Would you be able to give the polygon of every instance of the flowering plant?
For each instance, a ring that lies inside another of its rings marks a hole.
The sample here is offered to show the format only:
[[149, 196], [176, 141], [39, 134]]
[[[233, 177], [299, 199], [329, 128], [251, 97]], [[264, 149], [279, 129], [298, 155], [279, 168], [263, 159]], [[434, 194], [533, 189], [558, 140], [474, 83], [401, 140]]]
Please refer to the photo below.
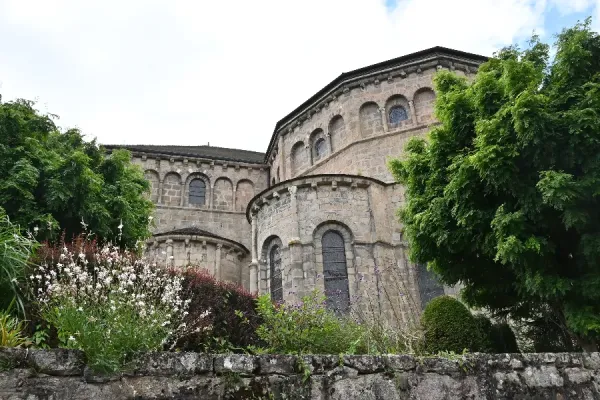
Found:
[[34, 274], [29, 277], [34, 286], [42, 317], [56, 328], [63, 347], [82, 349], [88, 358], [88, 364], [100, 371], [116, 371], [128, 362], [136, 352], [160, 349], [191, 329], [199, 329], [209, 312], [199, 313], [198, 319], [189, 326], [179, 322], [188, 314], [189, 301], [181, 298], [182, 278], [162, 267], [147, 262], [128, 252], [109, 245], [100, 248], [96, 246], [82, 246], [77, 250], [64, 246], [57, 252], [45, 252], [58, 256], [41, 261]]

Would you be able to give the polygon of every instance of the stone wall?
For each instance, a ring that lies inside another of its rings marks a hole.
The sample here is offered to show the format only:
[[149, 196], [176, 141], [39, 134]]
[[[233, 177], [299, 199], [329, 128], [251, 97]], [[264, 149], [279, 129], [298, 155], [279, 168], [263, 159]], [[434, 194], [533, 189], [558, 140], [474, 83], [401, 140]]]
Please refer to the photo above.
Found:
[[[143, 155], [134, 153], [133, 162], [142, 168], [151, 184], [150, 197], [156, 204], [154, 233], [159, 233], [185, 227], [198, 226], [215, 234], [238, 242], [250, 248], [250, 227], [244, 215], [247, 204], [253, 196], [268, 187], [268, 170], [266, 165], [219, 161], [156, 155]], [[189, 184], [196, 179], [203, 180], [205, 187], [205, 204], [190, 204]]]
[[95, 374], [85, 367], [83, 356], [78, 351], [58, 350], [47, 351], [16, 349], [0, 349], [0, 400], [49, 400], [70, 399], [74, 400], [119, 399], [250, 399], [297, 400], [304, 399], [327, 400], [377, 400], [416, 399], [437, 400], [470, 399], [580, 399], [587, 400], [600, 399], [600, 353], [593, 353], [468, 355], [454, 360], [439, 358], [418, 358], [406, 355], [394, 356], [307, 356], [300, 357], [275, 355], [252, 356], [240, 355], [209, 355], [193, 353], [155, 353], [142, 356], [125, 373], [106, 376]]
[[[424, 134], [435, 120], [433, 113], [434, 96], [432, 79], [436, 71], [447, 68], [433, 62], [405, 72], [400, 65], [387, 79], [366, 79], [363, 83], [348, 84], [316, 106], [297, 116], [288, 126], [282, 127], [278, 133], [279, 138], [276, 148], [267, 154], [272, 176], [276, 178], [278, 170], [281, 178], [274, 181], [290, 179], [300, 175], [320, 173], [359, 173], [387, 181], [392, 181], [385, 165], [387, 156], [399, 157], [402, 151], [407, 137]], [[327, 140], [326, 154], [319, 158], [315, 157], [315, 145], [317, 137], [323, 137]], [[390, 114], [394, 107], [402, 107], [407, 118], [398, 122], [391, 119]], [[456, 74], [471, 77], [475, 75], [467, 67], [466, 71], [455, 69]], [[317, 169], [316, 164], [327, 167]]]
[[250, 285], [250, 290], [269, 294], [272, 286], [269, 252], [274, 242], [281, 243], [283, 300], [293, 303], [314, 289], [325, 290], [323, 236], [332, 230], [342, 235], [345, 248], [344, 260], [347, 276], [347, 290], [355, 311], [370, 319], [375, 317], [399, 325], [414, 323], [422, 307], [417, 283], [418, 279], [416, 266], [408, 261], [406, 250], [395, 215], [398, 204], [402, 201], [402, 188], [398, 185], [389, 185], [377, 180], [358, 176], [323, 175], [296, 178], [277, 185], [260, 194], [250, 205], [250, 216], [254, 221], [256, 243], [253, 251], [258, 263], [256, 270], [256, 286]]

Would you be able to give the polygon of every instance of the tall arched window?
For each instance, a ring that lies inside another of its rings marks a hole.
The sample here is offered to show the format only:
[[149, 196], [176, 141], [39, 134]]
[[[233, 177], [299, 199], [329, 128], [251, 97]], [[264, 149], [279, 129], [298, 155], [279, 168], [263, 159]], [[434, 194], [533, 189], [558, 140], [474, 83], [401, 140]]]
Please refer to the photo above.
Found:
[[390, 124], [397, 124], [403, 121], [408, 119], [408, 115], [406, 110], [404, 107], [400, 106], [395, 106], [390, 109], [389, 114], [389, 120]]
[[350, 304], [348, 278], [344, 240], [341, 234], [336, 231], [330, 230], [325, 233], [322, 238], [322, 250], [326, 301], [327, 307], [337, 313], [343, 313], [347, 311]]
[[270, 289], [271, 299], [274, 301], [283, 301], [282, 275], [281, 266], [281, 251], [279, 245], [274, 245], [271, 249], [269, 253], [270, 282]]
[[190, 182], [189, 189], [189, 204], [200, 205], [204, 205], [206, 197], [206, 186], [205, 182], [201, 179], [195, 179]]

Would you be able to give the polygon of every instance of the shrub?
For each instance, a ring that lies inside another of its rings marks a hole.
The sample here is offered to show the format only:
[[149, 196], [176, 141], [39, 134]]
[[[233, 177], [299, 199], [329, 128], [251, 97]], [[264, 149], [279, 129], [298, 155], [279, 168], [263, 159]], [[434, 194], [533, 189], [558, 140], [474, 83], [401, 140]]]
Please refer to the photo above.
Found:
[[493, 345], [494, 352], [499, 353], [518, 353], [519, 349], [517, 343], [515, 334], [507, 323], [498, 323], [493, 325], [490, 334], [490, 338]]
[[487, 316], [482, 314], [473, 315], [475, 322], [477, 330], [473, 333], [473, 344], [470, 351], [489, 353], [496, 353], [495, 344], [492, 339], [492, 332], [494, 328], [493, 324]]
[[7, 310], [0, 312], [0, 347], [17, 347], [31, 344], [28, 338], [23, 335], [25, 327], [25, 323], [17, 318], [11, 315], [10, 310], [12, 303]]
[[442, 351], [452, 351], [460, 354], [465, 349], [472, 351], [477, 351], [481, 345], [479, 333], [480, 329], [475, 319], [468, 309], [458, 300], [448, 296], [440, 296], [430, 301], [427, 305], [422, 315], [421, 323], [424, 330], [424, 350], [430, 353], [436, 353]]
[[310, 295], [303, 297], [301, 302], [295, 305], [283, 304], [273, 304], [269, 295], [263, 295], [258, 298], [258, 312], [264, 321], [257, 330], [258, 335], [266, 344], [269, 352], [289, 354], [337, 354], [344, 353], [353, 354], [366, 352], [363, 343], [364, 331], [361, 326], [348, 318], [338, 316], [325, 307], [325, 297], [314, 290]]
[[189, 314], [183, 319], [188, 325], [198, 318], [198, 315], [206, 310], [210, 310], [210, 314], [207, 318], [213, 329], [194, 331], [180, 338], [175, 345], [178, 349], [189, 351], [221, 352], [226, 351], [241, 352], [248, 346], [255, 346], [259, 344], [259, 339], [255, 331], [261, 321], [256, 310], [256, 297], [238, 285], [226, 282], [219, 282], [205, 270], [189, 268], [181, 272], [184, 296], [190, 300]]
[[24, 315], [25, 305], [25, 300], [19, 285], [25, 282], [24, 281], [29, 258], [37, 245], [36, 241], [32, 237], [23, 236], [16, 225], [12, 224], [2, 208], [0, 208], [0, 309], [7, 309], [13, 300], [16, 301], [17, 311]]
[[[91, 368], [103, 371], [114, 371], [120, 369], [138, 352], [160, 349], [170, 339], [184, 333], [186, 326], [177, 324], [187, 312], [189, 301], [181, 299], [181, 278], [170, 273], [166, 270], [137, 259], [130, 253], [120, 251], [115, 247], [104, 246], [88, 258], [84, 252], [71, 252], [65, 245], [57, 260], [48, 260], [40, 265], [29, 279], [37, 289], [36, 293], [42, 317], [57, 329], [62, 346], [84, 350]], [[191, 328], [201, 325], [201, 320]]]

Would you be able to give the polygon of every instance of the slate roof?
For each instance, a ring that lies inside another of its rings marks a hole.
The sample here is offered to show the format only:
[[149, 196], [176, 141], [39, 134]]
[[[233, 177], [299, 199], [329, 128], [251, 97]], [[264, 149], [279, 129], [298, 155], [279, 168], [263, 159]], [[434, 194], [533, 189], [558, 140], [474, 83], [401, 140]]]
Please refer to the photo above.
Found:
[[109, 151], [115, 149], [123, 148], [137, 153], [160, 154], [166, 155], [196, 157], [217, 160], [264, 164], [265, 153], [245, 150], [208, 146], [189, 146], [167, 145], [118, 145], [110, 144], [108, 145], [102, 145]]
[[243, 244], [221, 236], [212, 233], [195, 226], [180, 228], [164, 232], [152, 234], [155, 237], [174, 235], [186, 235], [201, 236], [210, 237], [222, 240], [236, 245], [242, 248], [247, 251], [248, 250]]

